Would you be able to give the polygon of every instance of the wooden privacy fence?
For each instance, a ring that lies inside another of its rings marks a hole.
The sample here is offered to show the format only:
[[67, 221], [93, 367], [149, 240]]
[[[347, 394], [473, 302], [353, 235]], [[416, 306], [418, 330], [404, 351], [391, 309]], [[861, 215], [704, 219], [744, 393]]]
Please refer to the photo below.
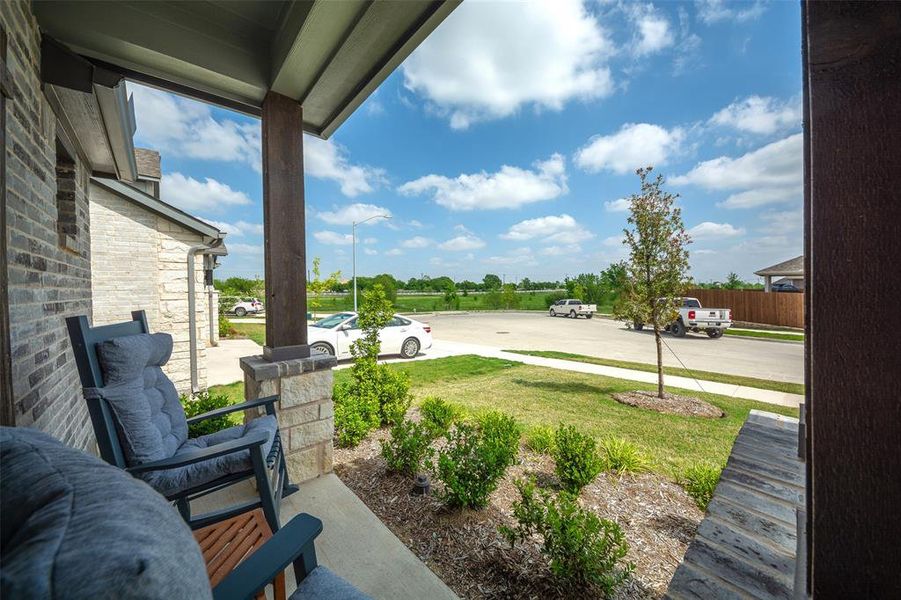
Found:
[[731, 308], [733, 320], [781, 326], [804, 328], [804, 297], [803, 293], [772, 292], [768, 293], [758, 290], [692, 289], [685, 294], [699, 299], [701, 305], [717, 308]]

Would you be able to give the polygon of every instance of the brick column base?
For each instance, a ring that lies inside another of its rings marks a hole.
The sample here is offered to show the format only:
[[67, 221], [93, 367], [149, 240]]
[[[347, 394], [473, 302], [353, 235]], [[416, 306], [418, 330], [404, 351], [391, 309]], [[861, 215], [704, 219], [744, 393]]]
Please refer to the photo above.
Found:
[[292, 482], [299, 483], [332, 471], [333, 455], [334, 411], [332, 398], [334, 357], [325, 355], [316, 355], [312, 357], [275, 362], [266, 361], [262, 356], [250, 356], [239, 359], [245, 380], [245, 399], [250, 400], [273, 395], [280, 395], [276, 409], [283, 446], [285, 450], [288, 473]]

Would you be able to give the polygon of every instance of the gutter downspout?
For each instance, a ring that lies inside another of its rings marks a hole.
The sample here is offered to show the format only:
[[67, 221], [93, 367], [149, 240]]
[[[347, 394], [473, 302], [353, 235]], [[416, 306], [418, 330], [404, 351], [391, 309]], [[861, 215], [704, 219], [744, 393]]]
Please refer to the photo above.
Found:
[[189, 344], [191, 388], [192, 394], [199, 393], [197, 347], [196, 314], [196, 286], [195, 255], [200, 254], [206, 254], [223, 245], [224, 239], [218, 238], [208, 245], [204, 244], [192, 246], [188, 249], [187, 256], [188, 291]]

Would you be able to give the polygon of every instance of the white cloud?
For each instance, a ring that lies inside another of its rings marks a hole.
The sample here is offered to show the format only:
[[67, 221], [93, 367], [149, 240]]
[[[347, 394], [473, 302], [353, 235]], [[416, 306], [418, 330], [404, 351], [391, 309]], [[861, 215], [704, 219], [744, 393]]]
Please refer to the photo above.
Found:
[[369, 245], [377, 243], [377, 238], [372, 237], [368, 237], [363, 240], [363, 244]]
[[553, 2], [464, 2], [447, 19], [403, 64], [405, 87], [429, 100], [434, 112], [448, 117], [452, 128], [464, 129], [476, 122], [507, 117], [528, 106], [540, 109], [561, 110], [568, 101], [575, 99], [589, 100], [610, 95], [615, 87], [606, 60], [614, 51], [614, 46], [603, 28], [580, 0], [557, 0]]
[[616, 133], [605, 136], [596, 136], [575, 153], [575, 163], [585, 171], [592, 172], [608, 170], [618, 174], [623, 174], [644, 166], [658, 166], [666, 163], [669, 157], [678, 151], [685, 133], [680, 127], [669, 130], [659, 126], [646, 123], [626, 124]]
[[762, 97], [754, 95], [742, 100], [737, 100], [714, 114], [710, 120], [710, 124], [734, 128], [740, 131], [758, 134], [770, 134], [787, 129], [800, 127], [801, 121], [801, 110], [799, 98], [794, 98], [784, 101], [769, 97]]
[[575, 219], [566, 213], [558, 216], [549, 216], [525, 220], [511, 226], [508, 232], [500, 235], [501, 239], [522, 241], [540, 238], [544, 243], [574, 244], [591, 238], [593, 234], [577, 223]]
[[784, 203], [793, 200], [801, 200], [803, 192], [801, 184], [796, 185], [783, 187], [764, 187], [745, 191], [729, 195], [726, 200], [716, 203], [718, 207], [730, 209], [753, 208], [770, 204]]
[[465, 234], [452, 238], [438, 245], [440, 249], [448, 251], [462, 251], [478, 249], [485, 246], [485, 242], [476, 236], [470, 233], [465, 233]]
[[716, 223], [707, 221], [700, 223], [689, 230], [689, 233], [693, 239], [716, 239], [736, 237], [745, 233], [744, 229], [735, 227], [727, 223]]
[[264, 252], [263, 246], [260, 244], [228, 243], [227, 247], [229, 251], [229, 256], [235, 254], [258, 255], [262, 255]]
[[540, 250], [539, 254], [547, 256], [571, 256], [580, 254], [582, 250], [580, 244], [567, 244], [569, 245], [557, 246], [548, 246]]
[[318, 178], [332, 180], [338, 183], [343, 194], [350, 197], [373, 191], [377, 187], [385, 182], [384, 170], [366, 166], [351, 164], [347, 156], [347, 151], [332, 140], [326, 140], [304, 135], [304, 168], [305, 174]]
[[408, 239], [401, 242], [401, 246], [405, 248], [417, 249], [418, 248], [425, 248], [431, 245], [433, 241], [429, 239], [422, 236], [415, 236], [412, 238]]
[[372, 256], [372, 255], [376, 255], [379, 253], [375, 250], [370, 248], [364, 248], [364, 254]]
[[605, 211], [610, 212], [627, 212], [630, 208], [630, 198], [621, 198], [616, 200], [610, 201], [604, 201], [604, 207]]
[[324, 244], [331, 245], [351, 245], [353, 242], [353, 236], [350, 234], [343, 234], [328, 230], [314, 232], [313, 236], [316, 240]]
[[536, 266], [538, 263], [530, 248], [526, 247], [514, 250], [504, 255], [489, 256], [481, 260], [486, 264], [502, 266]]
[[755, 19], [762, 15], [766, 8], [764, 3], [760, 0], [756, 0], [752, 2], [728, 2], [725, 0], [700, 0], [697, 5], [699, 19], [708, 25], [721, 21], [725, 21], [742, 22]]
[[606, 238], [601, 242], [603, 246], [612, 248], [619, 247], [623, 246], [625, 237], [621, 234], [616, 236], [610, 236]]
[[803, 143], [802, 134], [795, 134], [734, 158], [724, 156], [699, 163], [689, 173], [669, 179], [673, 185], [696, 185], [708, 190], [736, 190], [726, 200], [717, 205], [726, 208], [748, 208], [800, 199], [803, 167], [802, 157]]
[[636, 56], [644, 56], [657, 53], [674, 44], [674, 39], [669, 20], [651, 4], [632, 4], [627, 6], [627, 13], [636, 29], [631, 48], [631, 52]]
[[409, 226], [416, 229], [420, 229], [424, 227], [424, 224], [419, 221], [415, 219], [411, 219], [408, 223]]
[[212, 178], [205, 178], [203, 182], [177, 172], [173, 172], [162, 176], [160, 187], [161, 197], [164, 201], [189, 212], [198, 211], [207, 211], [218, 212], [231, 207], [252, 204], [251, 200], [246, 194]]
[[364, 224], [368, 225], [374, 225], [383, 221], [383, 219], [379, 219], [371, 218], [380, 215], [386, 215], [391, 216], [391, 211], [386, 208], [371, 204], [359, 203], [353, 203], [336, 209], [332, 211], [322, 211], [315, 214], [319, 219], [333, 225], [339, 225], [350, 226], [354, 222], [359, 223], [366, 219], [372, 219]]
[[387, 256], [398, 256], [403, 254], [403, 251], [398, 248], [394, 248], [384, 253]]
[[[164, 161], [167, 156], [183, 157], [211, 161], [244, 163], [261, 173], [261, 137], [260, 124], [256, 121], [244, 122], [214, 117], [212, 110], [205, 104], [147, 87], [129, 83], [128, 88], [134, 99], [137, 124], [136, 138], [142, 143], [160, 151]], [[345, 149], [332, 140], [324, 140], [307, 135], [303, 138], [305, 174], [313, 177], [335, 181], [345, 195], [352, 197], [372, 191], [385, 181], [384, 171], [373, 167], [351, 164]]]
[[453, 179], [438, 175], [428, 175], [401, 185], [397, 190], [404, 195], [431, 193], [436, 203], [452, 210], [465, 211], [479, 209], [492, 209], [515, 208], [531, 203], [555, 198], [567, 192], [565, 161], [561, 154], [554, 154], [547, 160], [534, 163], [534, 171], [505, 165], [496, 173], [486, 173], [462, 174]]

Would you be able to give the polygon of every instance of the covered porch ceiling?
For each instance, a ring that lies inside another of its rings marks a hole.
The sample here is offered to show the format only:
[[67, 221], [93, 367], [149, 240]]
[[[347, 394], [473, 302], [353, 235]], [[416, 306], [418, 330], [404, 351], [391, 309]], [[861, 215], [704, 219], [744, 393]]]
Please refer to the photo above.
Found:
[[52, 1], [35, 2], [32, 7], [44, 32], [95, 63], [132, 79], [259, 117], [266, 92], [273, 91], [303, 104], [303, 131], [326, 139], [441, 22], [461, 0], [277, 0], [262, 2], [247, 0], [199, 0], [191, 2], [121, 0], [117, 2], [84, 1], [80, 2]]

